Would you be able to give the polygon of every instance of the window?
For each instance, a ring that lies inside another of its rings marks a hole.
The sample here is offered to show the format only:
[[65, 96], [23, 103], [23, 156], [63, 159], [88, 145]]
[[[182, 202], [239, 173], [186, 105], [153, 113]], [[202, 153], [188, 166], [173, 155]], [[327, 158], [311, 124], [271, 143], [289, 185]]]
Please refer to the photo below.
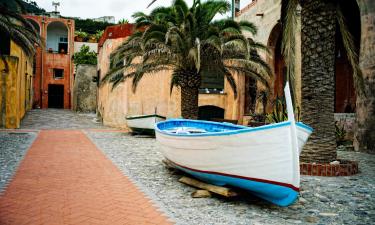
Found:
[[202, 81], [201, 86], [199, 92], [202, 93], [223, 93], [224, 87], [224, 76], [222, 72], [213, 70], [211, 71], [202, 71]]
[[60, 37], [60, 43], [68, 43], [68, 41], [67, 37]]
[[59, 37], [58, 49], [59, 53], [67, 54], [68, 50], [68, 38], [65, 36], [61, 37]]
[[54, 79], [63, 79], [64, 77], [64, 70], [62, 69], [53, 69], [53, 73]]
[[1, 40], [0, 43], [0, 54], [3, 55], [10, 55], [10, 44], [11, 44], [9, 35], [8, 35], [4, 33], [0, 33]]

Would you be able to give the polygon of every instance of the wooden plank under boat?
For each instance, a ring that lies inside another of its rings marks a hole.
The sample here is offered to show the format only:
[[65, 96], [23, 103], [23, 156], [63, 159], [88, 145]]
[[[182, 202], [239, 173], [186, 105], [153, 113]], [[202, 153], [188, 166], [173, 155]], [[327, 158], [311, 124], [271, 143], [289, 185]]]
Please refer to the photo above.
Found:
[[130, 116], [126, 117], [128, 127], [132, 130], [133, 133], [137, 133], [154, 134], [154, 128], [156, 123], [163, 121], [167, 118], [156, 114], [150, 114], [148, 115], [138, 115]]
[[157, 123], [155, 129], [156, 137], [161, 146], [162, 153], [175, 167], [192, 175], [197, 178], [209, 183], [220, 186], [227, 185], [238, 187], [246, 190], [261, 198], [281, 206], [287, 206], [291, 204], [297, 199], [300, 185], [299, 155], [309, 136], [312, 132], [312, 128], [300, 122], [295, 122], [288, 84], [285, 91], [286, 93], [289, 121], [253, 128], [225, 123], [193, 120], [177, 119], [169, 120]]

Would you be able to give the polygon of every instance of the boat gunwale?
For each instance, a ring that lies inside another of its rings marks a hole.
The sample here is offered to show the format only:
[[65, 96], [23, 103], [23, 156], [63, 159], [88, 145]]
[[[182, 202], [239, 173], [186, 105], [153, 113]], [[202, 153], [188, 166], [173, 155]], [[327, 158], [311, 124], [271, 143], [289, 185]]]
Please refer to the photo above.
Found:
[[[291, 125], [291, 121], [286, 121], [278, 123], [270, 124], [258, 127], [247, 127], [240, 125], [235, 125], [231, 124], [207, 121], [194, 120], [184, 119], [172, 119], [165, 121], [159, 122], [155, 124], [155, 131], [158, 133], [171, 136], [178, 137], [189, 137], [212, 136], [224, 136], [237, 134], [253, 132], [270, 129], [282, 127]], [[193, 122], [197, 123], [217, 125], [230, 127], [241, 128], [236, 130], [230, 130], [214, 132], [198, 133], [193, 133], [187, 134], [183, 133], [181, 134], [171, 133], [164, 130], [159, 129], [159, 125], [165, 123], [169, 123], [171, 122]], [[297, 122], [296, 125], [310, 133], [314, 130], [309, 126], [301, 122]]]
[[143, 119], [144, 118], [157, 117], [162, 119], [166, 119], [166, 117], [158, 115], [159, 114], [150, 114], [148, 115], [142, 115], [128, 116], [127, 115], [126, 120]]

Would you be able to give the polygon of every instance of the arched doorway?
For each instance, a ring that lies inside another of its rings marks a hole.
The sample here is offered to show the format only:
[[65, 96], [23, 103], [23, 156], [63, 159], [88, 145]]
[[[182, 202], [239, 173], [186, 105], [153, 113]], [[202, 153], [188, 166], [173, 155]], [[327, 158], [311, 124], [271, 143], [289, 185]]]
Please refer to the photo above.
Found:
[[207, 106], [200, 106], [199, 108], [198, 115], [198, 119], [201, 120], [211, 120], [220, 119], [224, 119], [224, 114], [225, 110], [222, 108], [215, 106], [209, 105], [205, 105]]
[[[353, 71], [349, 62], [345, 48], [342, 39], [342, 34], [340, 31], [338, 23], [336, 29], [336, 46], [335, 77], [335, 113], [355, 113], [355, 104], [356, 100], [353, 77]], [[345, 18], [347, 27], [354, 40], [355, 50], [356, 54], [359, 54], [361, 32], [360, 13], [358, 5], [355, 0], [350, 0], [346, 1], [340, 1], [340, 7], [342, 11]]]
[[281, 44], [282, 40], [281, 31], [282, 28], [280, 23], [277, 23], [272, 30], [270, 34], [268, 42], [268, 46], [271, 52], [271, 57], [268, 64], [272, 65], [274, 71], [274, 75], [275, 79], [273, 83], [273, 89], [274, 97], [281, 96], [283, 96], [283, 89], [285, 85], [286, 80], [285, 75], [286, 77], [286, 68], [283, 56], [282, 57]]
[[68, 29], [64, 23], [57, 21], [55, 21], [48, 24], [47, 29], [47, 50], [52, 53], [56, 53], [67, 54], [68, 52]]

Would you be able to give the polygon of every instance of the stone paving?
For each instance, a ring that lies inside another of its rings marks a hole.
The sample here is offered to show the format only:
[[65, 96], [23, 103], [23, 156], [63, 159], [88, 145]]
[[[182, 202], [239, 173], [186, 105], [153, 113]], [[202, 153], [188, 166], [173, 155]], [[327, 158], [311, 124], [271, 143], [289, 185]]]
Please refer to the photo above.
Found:
[[[155, 225], [173, 224], [144, 193], [132, 182], [107, 158], [96, 147], [81, 130], [70, 130], [71, 127], [82, 129], [86, 128], [91, 131], [98, 127], [102, 133], [102, 127], [89, 124], [84, 117], [80, 122], [78, 118], [68, 119], [77, 116], [70, 112], [64, 112], [58, 115], [61, 120], [52, 120], [50, 127], [40, 124], [45, 129], [58, 126], [61, 130], [43, 130], [39, 131], [35, 140], [26, 154], [23, 160], [19, 163], [26, 149], [35, 137], [31, 135], [24, 139], [20, 137], [22, 130], [9, 132], [1, 130], [1, 138], [8, 144], [4, 147], [0, 145], [0, 152], [4, 153], [4, 159], [15, 158], [15, 165], [20, 164], [15, 174], [0, 196], [0, 225], [52, 225], [56, 224], [67, 225], [115, 225], [120, 224], [135, 225], [142, 224]], [[48, 117], [39, 116], [36, 118], [29, 115], [28, 121], [48, 120]], [[14, 166], [0, 170], [5, 175], [14, 173]], [[22, 150], [18, 157], [13, 157], [13, 151], [17, 152], [18, 147]], [[30, 123], [27, 129], [38, 129], [37, 125]], [[17, 135], [11, 134], [18, 131]]]
[[24, 133], [14, 132], [0, 132], [0, 193], [5, 187], [9, 181], [12, 177], [20, 162], [31, 145], [36, 136], [35, 132]]
[[35, 109], [30, 111], [29, 111], [21, 123], [21, 128], [24, 129], [77, 129], [106, 129], [96, 119], [96, 114], [92, 113], [75, 113], [69, 110], [55, 109]]
[[132, 136], [122, 133], [103, 133], [87, 132], [92, 141], [127, 175], [149, 193], [152, 198], [159, 202], [169, 215], [175, 218], [178, 224], [194, 225], [209, 224], [215, 225], [238, 224], [246, 225], [251, 224], [361, 224], [375, 224], [375, 155], [352, 152], [338, 152], [340, 158], [359, 161], [361, 173], [350, 177], [323, 177], [301, 176], [301, 191], [299, 200], [290, 207], [277, 207], [253, 196], [247, 195], [231, 199], [222, 198], [218, 196], [202, 199], [193, 199], [190, 195], [195, 189], [178, 182], [178, 178], [184, 175], [176, 171], [166, 169], [161, 161], [163, 157], [159, 152], [159, 147], [155, 139], [138, 136]]
[[[130, 214], [134, 213], [136, 218], [140, 217], [139, 212], [150, 213], [167, 223], [166, 217], [156, 213], [154, 207], [147, 211], [135, 208], [140, 204], [134, 203], [128, 190], [136, 190], [136, 196], [147, 196], [170, 218], [178, 224], [194, 225], [225, 224], [367, 224], [375, 224], [375, 156], [356, 152], [338, 152], [340, 158], [359, 161], [361, 173], [350, 177], [315, 177], [301, 176], [301, 197], [293, 206], [283, 208], [275, 206], [251, 195], [244, 195], [230, 200], [217, 196], [201, 199], [193, 199], [190, 195], [194, 189], [177, 181], [183, 174], [177, 171], [166, 169], [161, 162], [162, 157], [155, 139], [108, 130], [96, 122], [93, 114], [77, 114], [64, 110], [35, 110], [28, 114], [23, 123], [23, 129], [43, 129], [31, 148], [27, 150], [38, 132], [0, 132], [0, 152], [3, 153], [0, 163], [6, 162], [8, 158], [12, 160], [11, 166], [0, 167], [1, 179], [9, 180], [24, 154], [28, 153], [11, 182], [0, 196], [0, 224], [55, 224], [107, 224], [114, 224], [103, 219], [107, 216], [119, 218], [119, 224], [141, 224], [150, 219], [142, 215], [143, 222], [126, 218]], [[44, 184], [53, 189], [49, 191], [39, 188]], [[109, 197], [105, 191], [115, 191], [114, 197]], [[142, 197], [140, 201], [148, 205], [152, 205]], [[14, 215], [20, 220], [16, 222], [6, 223], [4, 221], [16, 221]], [[114, 164], [119, 168], [124, 176], [112, 165]], [[119, 180], [119, 185], [109, 184]], [[153, 224], [161, 224], [156, 220], [152, 220]], [[101, 150], [107, 157], [100, 153], [97, 148]], [[85, 203], [80, 206], [80, 199]], [[43, 197], [36, 198], [38, 194]], [[52, 130], [58, 128], [64, 130]]]

